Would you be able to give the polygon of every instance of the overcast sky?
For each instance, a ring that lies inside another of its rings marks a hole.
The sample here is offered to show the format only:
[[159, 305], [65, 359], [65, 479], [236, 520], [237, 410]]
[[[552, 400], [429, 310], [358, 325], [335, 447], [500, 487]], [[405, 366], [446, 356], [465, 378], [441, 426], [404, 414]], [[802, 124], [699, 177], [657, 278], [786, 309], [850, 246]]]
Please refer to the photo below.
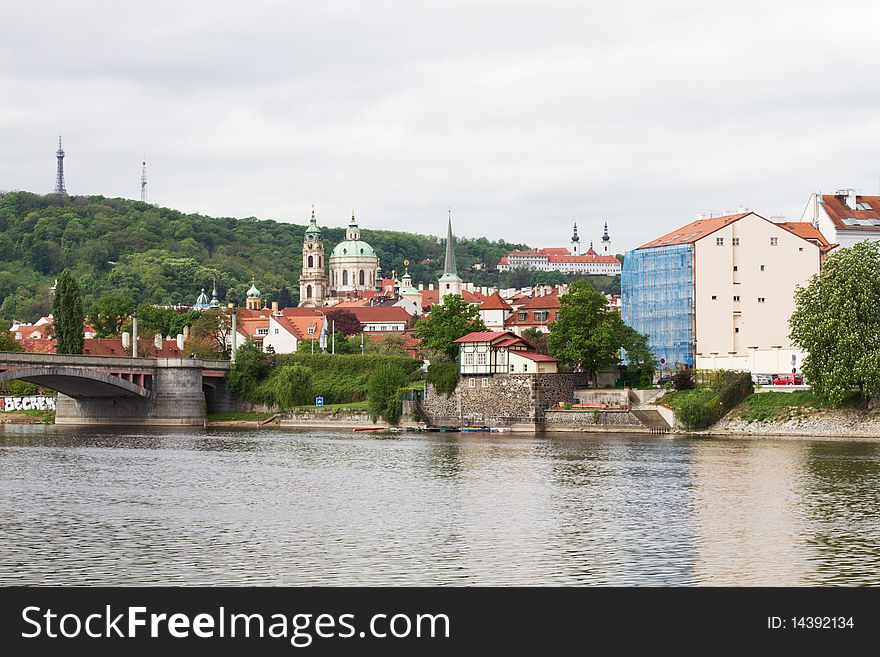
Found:
[[812, 191], [851, 187], [876, 195], [880, 182], [879, 2], [683, 1], [389, 1], [113, 2], [4, 2], [0, 56], [0, 188], [52, 192], [58, 134], [63, 134], [68, 192], [139, 198], [140, 159], [146, 150], [150, 203], [211, 215], [249, 216], [304, 223], [314, 202], [321, 225], [344, 225], [354, 205], [362, 227], [444, 234], [447, 208], [452, 207], [455, 233], [548, 246], [566, 244], [575, 220], [584, 241], [597, 240], [607, 219], [616, 252], [631, 248], [693, 219], [695, 213], [749, 207], [762, 214], [798, 218]]

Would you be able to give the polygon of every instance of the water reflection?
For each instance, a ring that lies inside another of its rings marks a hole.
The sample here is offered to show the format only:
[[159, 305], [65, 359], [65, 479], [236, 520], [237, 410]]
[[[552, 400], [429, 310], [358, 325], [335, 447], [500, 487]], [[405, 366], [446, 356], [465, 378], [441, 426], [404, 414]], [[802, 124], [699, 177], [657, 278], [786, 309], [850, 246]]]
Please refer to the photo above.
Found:
[[426, 584], [796, 585], [805, 584], [877, 584], [880, 444], [664, 438], [630, 435], [559, 437], [468, 435], [405, 435], [387, 439], [328, 431], [142, 430], [126, 433], [111, 429], [13, 426], [0, 429], [0, 584]]

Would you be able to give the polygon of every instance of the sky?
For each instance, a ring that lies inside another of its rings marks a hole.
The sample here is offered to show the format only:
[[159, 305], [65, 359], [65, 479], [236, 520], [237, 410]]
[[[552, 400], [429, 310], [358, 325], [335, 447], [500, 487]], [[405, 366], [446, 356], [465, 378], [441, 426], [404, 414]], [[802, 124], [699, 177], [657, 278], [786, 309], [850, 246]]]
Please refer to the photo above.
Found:
[[66, 183], [69, 193], [139, 198], [141, 161], [146, 152], [149, 202], [189, 212], [306, 223], [313, 203], [321, 226], [344, 226], [354, 207], [362, 228], [397, 229], [443, 236], [449, 207], [456, 234], [544, 246], [566, 246], [576, 220], [583, 242], [598, 239], [607, 220], [615, 252], [623, 252], [706, 213], [748, 207], [763, 215], [799, 219], [811, 193], [852, 187], [865, 194], [880, 194], [880, 85], [876, 84], [880, 55], [880, 3], [761, 0], [629, 2], [487, 0], [272, 2], [185, 1], [128, 3], [81, 0], [75, 2], [3, 3], [0, 55], [0, 190], [53, 191], [58, 134], [64, 138]]

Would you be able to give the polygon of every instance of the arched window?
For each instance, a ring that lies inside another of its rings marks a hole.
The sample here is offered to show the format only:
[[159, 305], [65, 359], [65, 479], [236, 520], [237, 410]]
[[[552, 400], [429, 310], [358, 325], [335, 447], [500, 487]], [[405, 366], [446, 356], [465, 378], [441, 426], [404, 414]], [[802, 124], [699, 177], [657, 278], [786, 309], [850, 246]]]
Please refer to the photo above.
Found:
[[312, 286], [307, 284], [306, 289], [306, 297], [309, 299], [313, 298], [312, 297]]
[[308, 258], [308, 265], [307, 263], [308, 268], [313, 268], [314, 266], [314, 259], [312, 255], [309, 255]]
[[347, 270], [343, 270], [342, 277], [342, 285], [347, 287], [348, 283], [348, 272]]
[[359, 285], [364, 287], [365, 283], [365, 272], [364, 270], [360, 270], [359, 275]]

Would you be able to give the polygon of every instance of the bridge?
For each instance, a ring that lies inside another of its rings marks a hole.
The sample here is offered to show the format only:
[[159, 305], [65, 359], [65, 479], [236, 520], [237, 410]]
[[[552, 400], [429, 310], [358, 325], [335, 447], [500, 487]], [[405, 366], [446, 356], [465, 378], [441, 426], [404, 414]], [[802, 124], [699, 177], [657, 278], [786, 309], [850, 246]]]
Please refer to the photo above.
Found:
[[232, 400], [226, 388], [226, 377], [230, 366], [229, 362], [194, 359], [138, 358], [1, 352], [0, 357], [0, 382], [19, 379], [59, 392], [56, 410], [56, 424], [157, 425], [204, 425], [207, 413], [232, 410]]

